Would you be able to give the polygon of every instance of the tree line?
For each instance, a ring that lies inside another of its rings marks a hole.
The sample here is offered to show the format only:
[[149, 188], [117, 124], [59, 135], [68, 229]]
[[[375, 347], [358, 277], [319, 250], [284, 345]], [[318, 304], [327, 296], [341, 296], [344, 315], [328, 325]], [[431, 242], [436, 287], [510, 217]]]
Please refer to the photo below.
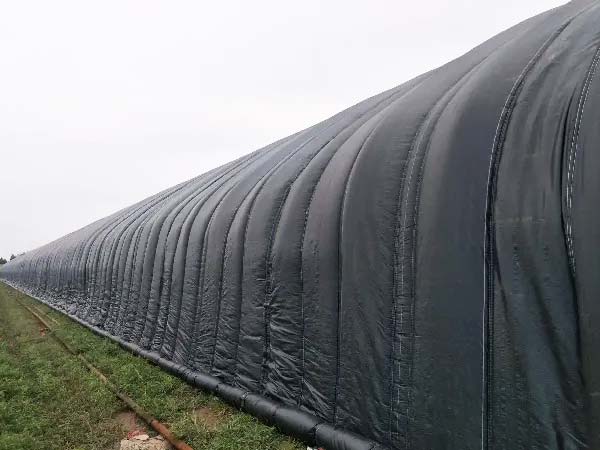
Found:
[[[7, 263], [8, 262], [5, 258], [1, 257], [0, 258], [0, 265], [3, 265]], [[16, 256], [13, 254], [12, 253], [9, 259], [10, 261], [14, 260], [17, 256]]]

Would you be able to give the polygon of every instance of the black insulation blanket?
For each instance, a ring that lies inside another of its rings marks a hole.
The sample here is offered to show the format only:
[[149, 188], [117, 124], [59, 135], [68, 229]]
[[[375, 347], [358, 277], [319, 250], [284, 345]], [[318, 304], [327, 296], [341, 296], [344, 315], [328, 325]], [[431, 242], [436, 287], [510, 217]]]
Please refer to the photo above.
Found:
[[15, 259], [0, 270], [1, 278], [169, 370], [301, 438], [332, 450], [385, 448], [427, 450], [458, 449], [600, 449], [600, 2], [581, 0], [536, 16], [502, 33], [442, 67], [356, 105], [316, 125], [145, 200]]

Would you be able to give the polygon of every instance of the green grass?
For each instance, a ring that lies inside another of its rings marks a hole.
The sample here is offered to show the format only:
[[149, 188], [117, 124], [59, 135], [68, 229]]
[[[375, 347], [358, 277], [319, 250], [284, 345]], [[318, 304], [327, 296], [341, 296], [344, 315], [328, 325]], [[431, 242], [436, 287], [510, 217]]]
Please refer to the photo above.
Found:
[[30, 313], [19, 305], [16, 300], [42, 311], [56, 322], [49, 321], [58, 336], [82, 353], [117, 385], [157, 419], [168, 425], [175, 434], [195, 449], [236, 450], [293, 450], [306, 448], [253, 418], [230, 407], [215, 397], [196, 389], [145, 360], [127, 352], [111, 341], [97, 336], [77, 323], [0, 282], [0, 449], [41, 450], [69, 449], [106, 450], [118, 448], [119, 441], [125, 437], [126, 431], [116, 417], [127, 408], [72, 355], [66, 352], [51, 336], [44, 332]]

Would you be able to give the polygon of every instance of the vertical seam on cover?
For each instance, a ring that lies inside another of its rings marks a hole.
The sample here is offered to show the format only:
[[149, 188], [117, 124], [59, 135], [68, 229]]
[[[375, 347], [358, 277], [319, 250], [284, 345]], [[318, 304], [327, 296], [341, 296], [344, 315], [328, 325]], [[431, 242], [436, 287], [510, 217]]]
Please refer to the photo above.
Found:
[[[231, 187], [227, 189], [214, 208], [206, 228], [203, 243], [201, 267], [199, 272], [199, 276], [197, 286], [197, 295], [200, 294], [200, 308], [199, 313], [195, 316], [199, 319], [202, 319], [205, 302], [204, 301], [204, 292], [206, 261], [206, 256], [208, 252], [207, 242], [214, 219], [221, 206], [229, 194], [238, 184], [237, 180]], [[279, 146], [284, 144], [290, 141], [284, 140], [277, 141], [280, 145], [272, 144], [264, 149], [266, 150], [261, 153], [246, 166], [239, 171], [240, 172], [244, 170], [265, 156], [279, 151]], [[193, 342], [199, 343], [200, 337], [198, 334], [201, 328], [199, 323], [194, 323], [194, 333]], [[195, 352], [191, 355], [193, 367], [197, 367], [199, 363], [199, 355]], [[208, 330], [208, 336], [214, 336], [213, 352], [216, 345], [216, 335], [214, 330]], [[217, 310], [214, 321], [218, 320], [220, 305], [220, 299], [217, 299], [215, 303], [217, 306]], [[211, 365], [206, 371], [208, 374], [212, 369], [212, 360], [214, 355], [211, 356]], [[234, 179], [233, 175], [230, 179]]]
[[[265, 186], [274, 175], [287, 163], [295, 156], [301, 152], [308, 144], [316, 139], [316, 135], [314, 135], [291, 147], [295, 147], [290, 153], [277, 162], [251, 190], [257, 189], [250, 202], [247, 217], [245, 218], [244, 231], [242, 239], [242, 247], [240, 266], [240, 288], [239, 301], [240, 309], [243, 302], [243, 274], [244, 268], [243, 263], [245, 255], [245, 245], [247, 238], [247, 233], [254, 206], [257, 199]], [[237, 367], [239, 350], [239, 341], [241, 330], [242, 318], [240, 312], [236, 337], [235, 353], [232, 359]], [[233, 379], [237, 379], [237, 370], [234, 370]], [[265, 286], [267, 281], [265, 277]], [[262, 364], [261, 369], [262, 372]]]
[[[157, 291], [157, 302], [156, 317], [151, 322], [153, 336], [150, 341], [150, 348], [155, 348], [158, 353], [161, 353], [168, 324], [168, 315], [170, 308], [173, 266], [177, 248], [177, 243], [171, 261], [171, 277], [165, 278], [164, 273], [167, 257], [166, 247], [173, 225], [180, 213], [192, 202], [211, 186], [233, 172], [231, 176], [221, 183], [220, 187], [233, 178], [240, 172], [257, 160], [262, 156], [269, 154], [270, 150], [268, 146], [264, 153], [258, 152], [251, 155], [247, 158], [243, 158], [234, 165], [226, 169], [224, 174], [217, 174], [214, 178], [208, 185], [194, 186], [194, 191], [188, 196], [183, 199], [174, 207], [172, 208], [162, 221], [157, 240], [157, 246], [159, 243], [160, 235], [166, 222], [172, 214], [183, 202], [184, 204], [168, 223], [164, 243], [165, 250], [163, 255], [160, 272], [159, 288]], [[147, 316], [141, 332], [142, 337], [148, 323]], [[160, 325], [163, 328], [159, 336], [155, 329]], [[152, 283], [154, 279], [154, 262], [150, 281]], [[164, 315], [164, 320], [159, 319]], [[168, 289], [169, 294], [164, 293]], [[179, 235], [176, 241], [179, 242]], [[165, 313], [161, 315], [161, 310]]]
[[[186, 207], [190, 206], [190, 210], [185, 215], [179, 227], [179, 229], [174, 232], [178, 233], [171, 262], [171, 274], [169, 286], [169, 294], [166, 306], [165, 321], [165, 326], [162, 332], [161, 346], [157, 353], [162, 354], [164, 346], [168, 328], [169, 317], [171, 309], [171, 302], [173, 295], [173, 277], [175, 260], [177, 255], [177, 249], [180, 245], [181, 232], [189, 219], [193, 214], [192, 224], [200, 210], [210, 196], [237, 174], [236, 169], [243, 170], [245, 161], [250, 163], [255, 159], [249, 158], [230, 168], [223, 173], [217, 175], [213, 180], [198, 187], [192, 196], [187, 200], [185, 205], [176, 215], [170, 225], [167, 235], [167, 239], [178, 216], [183, 212]], [[173, 346], [170, 358], [175, 350], [178, 332], [179, 316], [173, 332]], [[213, 192], [205, 193], [211, 186], [219, 181], [223, 181]], [[186, 258], [189, 239], [189, 233], [187, 239], [181, 243], [185, 248], [184, 252]], [[179, 301], [183, 299], [183, 287], [185, 283], [185, 270], [184, 272]], [[222, 180], [232, 172], [236, 172], [224, 181]]]
[[[301, 290], [300, 294], [301, 302], [301, 326], [302, 330], [301, 345], [302, 362], [301, 365], [300, 390], [297, 401], [297, 405], [301, 405], [304, 393], [305, 375], [305, 330], [304, 301], [305, 294], [304, 289], [304, 273], [303, 269], [304, 251], [304, 244], [306, 237], [307, 226], [310, 209], [316, 193], [316, 189], [329, 165], [341, 147], [355, 132], [354, 130], [344, 141], [340, 143], [324, 166], [315, 183], [311, 188], [311, 194], [305, 212], [304, 222], [300, 242], [300, 252], [299, 256], [300, 262], [300, 282]], [[343, 129], [336, 137], [357, 123], [355, 122], [361, 119], [370, 113], [377, 110], [377, 108], [397, 95], [403, 96], [405, 92], [399, 89], [383, 99], [367, 111], [359, 116], [360, 117]]]
[[598, 47], [588, 70], [586, 76], [579, 99], [573, 132], [571, 140], [567, 162], [566, 205], [567, 212], [566, 217], [566, 235], [568, 254], [570, 264], [574, 277], [576, 274], [576, 261], [574, 247], [573, 224], [572, 217], [574, 184], [579, 136], [585, 112], [585, 107], [588, 97], [589, 92], [600, 58], [600, 47]]
[[[279, 205], [273, 218], [273, 222], [269, 236], [267, 247], [265, 262], [265, 300], [263, 306], [265, 325], [265, 339], [263, 355], [263, 361], [261, 367], [260, 388], [262, 392], [269, 372], [267, 368], [270, 350], [270, 311], [269, 298], [272, 292], [270, 279], [272, 270], [271, 268], [272, 250], [274, 239], [277, 233], [283, 210], [290, 192], [295, 182], [301, 175], [314, 159], [334, 138], [331, 138], [311, 155], [302, 167], [288, 183]], [[319, 132], [321, 133], [339, 122], [339, 120]]]
[[[343, 219], [345, 202], [346, 197], [350, 180], [358, 159], [363, 150], [372, 137], [376, 130], [378, 130], [382, 121], [385, 117], [385, 111], [399, 99], [395, 100], [378, 112], [372, 119], [374, 119], [381, 113], [382, 117], [377, 118], [372, 126], [372, 128], [362, 142], [360, 147], [353, 160], [342, 193], [342, 198], [340, 204], [340, 210], [338, 213], [338, 238], [337, 236], [338, 262], [337, 303], [336, 357], [336, 376], [334, 390], [333, 420], [334, 426], [337, 422], [337, 413], [340, 370], [340, 353], [341, 313], [342, 295], [341, 291], [342, 283], [342, 259], [343, 255], [341, 243]], [[412, 92], [411, 88], [408, 92]], [[400, 99], [404, 96], [403, 94]]]
[[505, 102], [498, 121], [490, 155], [485, 212], [484, 247], [484, 295], [482, 311], [482, 341], [482, 395], [481, 428], [481, 446], [483, 450], [492, 448], [492, 430], [493, 426], [491, 414], [493, 399], [492, 393], [493, 383], [493, 375], [492, 371], [493, 359], [492, 345], [493, 335], [494, 281], [495, 238], [494, 215], [498, 170], [508, 127], [518, 97], [527, 77], [546, 50], [567, 27], [579, 13], [573, 16], [561, 25], [539, 48], [525, 66], [515, 81]]
[[[270, 351], [270, 311], [269, 298], [272, 293], [271, 286], [272, 246], [278, 231], [280, 221], [283, 210], [290, 192], [297, 179], [301, 176], [310, 164], [321, 152], [325, 148], [342, 132], [349, 128], [354, 122], [345, 126], [322, 145], [308, 160], [304, 165], [288, 183], [287, 187], [273, 220], [273, 224], [269, 238], [265, 269], [265, 301], [264, 305], [265, 323], [265, 347], [263, 359], [261, 378], [261, 389], [264, 389], [264, 385], [269, 372], [268, 367], [268, 363]], [[397, 89], [394, 92], [380, 101], [375, 105], [359, 116], [360, 119], [397, 93]], [[319, 134], [323, 133], [336, 125], [342, 121], [344, 117], [340, 117], [319, 132]]]
[[[343, 258], [342, 244], [343, 226], [343, 220], [345, 209], [346, 198], [350, 183], [358, 160], [365, 147], [385, 119], [387, 111], [393, 107], [396, 102], [400, 101], [420, 87], [425, 80], [421, 80], [405, 91], [399, 93], [398, 98], [394, 98], [371, 118], [369, 120], [376, 119], [373, 127], [363, 141], [352, 163], [344, 186], [339, 214], [338, 249], [338, 278], [337, 293], [338, 297], [337, 314], [337, 323], [336, 366], [336, 372], [335, 397], [333, 413], [333, 423], [337, 424], [337, 409], [340, 372], [340, 348], [342, 324], [341, 316], [342, 294], [342, 288], [343, 278], [342, 274]], [[377, 118], [380, 114], [382, 116]]]
[[188, 365], [191, 357], [191, 367], [196, 369], [198, 361], [198, 357], [195, 351], [196, 345], [195, 345], [199, 338], [197, 335], [199, 331], [199, 319], [204, 314], [202, 314], [204, 307], [204, 296], [203, 292], [204, 288], [204, 277], [206, 265], [206, 257], [208, 250], [207, 240], [212, 223], [220, 206], [229, 193], [236, 185], [235, 183], [225, 191], [213, 209], [205, 229], [202, 244], [201, 264], [196, 285], [196, 303], [200, 303], [198, 312], [198, 305], [196, 305], [196, 310], [194, 313], [194, 324], [191, 337], [193, 346], [188, 356]]
[[[210, 372], [213, 373], [215, 358], [219, 327], [220, 314], [222, 298], [223, 280], [226, 251], [227, 242], [229, 239], [229, 235], [231, 228], [240, 208], [254, 189], [261, 181], [266, 178], [275, 167], [271, 167], [253, 184], [238, 204], [233, 213], [227, 228], [223, 242], [223, 248], [219, 284], [219, 288], [217, 298], [217, 313], [215, 318], [214, 339], [212, 355], [212, 360], [210, 368]], [[278, 153], [282, 151], [289, 142], [283, 142], [280, 147], [276, 147], [273, 149], [278, 149], [273, 153]], [[263, 163], [266, 165], [272, 162], [268, 159]], [[278, 162], [274, 162], [276, 168]], [[286, 158], [284, 156], [279, 162]], [[261, 168], [257, 167], [257, 171]], [[244, 245], [243, 241], [240, 245]]]
[[[199, 198], [210, 185], [205, 183], [200, 185], [194, 185], [183, 198], [176, 198], [177, 204], [166, 204], [164, 208], [168, 208], [168, 212], [162, 221], [158, 233], [156, 246], [160, 245], [160, 235], [167, 220], [169, 220], [164, 243], [165, 250], [162, 261], [161, 278], [164, 276], [164, 269], [167, 257], [167, 251], [170, 233], [178, 234], [180, 230], [173, 230], [173, 226], [178, 219], [181, 213], [191, 204]], [[177, 234], [177, 237], [173, 236], [175, 243], [170, 265], [170, 269], [171, 273], [168, 279], [168, 300], [164, 306], [166, 310], [165, 315], [165, 326], [161, 334], [160, 347], [157, 352], [160, 354], [164, 341], [165, 331], [167, 327], [168, 315], [172, 291], [173, 266], [177, 251], [180, 235]], [[148, 253], [148, 248], [150, 244], [150, 239], [155, 222], [153, 222], [144, 246], [144, 252], [142, 258], [142, 268], [140, 274], [140, 282], [138, 292], [138, 297], [134, 309], [139, 314], [139, 307], [145, 300], [148, 305], [149, 299], [140, 299], [142, 287], [144, 279], [144, 262]], [[157, 299], [159, 303], [156, 320], [160, 317], [162, 293], [162, 288], [157, 293]], [[152, 258], [152, 272], [150, 275], [150, 285], [154, 278], [154, 266], [156, 258], [156, 247], [154, 250], [155, 254]], [[147, 307], [144, 322], [138, 332], [142, 337], [147, 323]], [[182, 220], [182, 226], [185, 221], [193, 209], [193, 205]], [[156, 341], [157, 336], [155, 335], [152, 341], [151, 348]], [[136, 330], [136, 326], [131, 329], [135, 336]], [[213, 181], [218, 180], [219, 176], [217, 174]]]
[[[171, 191], [169, 194], [152, 199], [136, 208], [125, 213], [120, 217], [115, 226], [109, 233], [112, 233], [120, 227], [113, 239], [106, 263], [106, 268], [104, 276], [104, 293], [108, 286], [110, 290], [108, 300], [112, 299], [113, 283], [114, 261], [117, 255], [121, 254], [119, 250], [123, 236], [131, 225], [140, 217], [147, 213], [150, 214], [153, 209], [163, 201], [169, 198]], [[103, 320], [98, 326], [103, 328], [105, 323], [108, 318], [111, 305], [109, 305], [106, 315]], [[104, 308], [104, 300], [100, 304], [100, 309]]]
[[[402, 344], [398, 346], [396, 336], [402, 333], [397, 333], [398, 322], [397, 318], [398, 310], [397, 298], [404, 292], [404, 264], [400, 261], [400, 253], [405, 254], [406, 227], [409, 196], [411, 191], [411, 181], [420, 151], [426, 129], [429, 125], [431, 120], [434, 119], [432, 126], [436, 124], [447, 106], [451, 102], [467, 80], [496, 49], [476, 63], [453, 84], [449, 89], [445, 91], [433, 105], [418, 124], [410, 144], [409, 150], [406, 157], [405, 168], [411, 165], [408, 179], [403, 182], [399, 190], [396, 215], [396, 223], [394, 237], [395, 246], [394, 253], [394, 277], [392, 313], [392, 351], [390, 357], [391, 374], [390, 385], [391, 397], [389, 407], [389, 416], [390, 438], [399, 431], [392, 432], [392, 423], [394, 410], [394, 394], [400, 399], [400, 388], [395, 393], [393, 390], [395, 382], [395, 354], [399, 347], [402, 355]], [[413, 209], [414, 219], [414, 232], [413, 242], [416, 237], [416, 226], [421, 182], [423, 169], [430, 142], [426, 142], [419, 167], [415, 187], [415, 204]], [[404, 313], [408, 310], [410, 330], [414, 334], [414, 302], [408, 305], [400, 305], [400, 327], [405, 322]], [[447, 100], [435, 118], [433, 113], [444, 100]], [[414, 352], [414, 335], [409, 344], [409, 353]], [[411, 252], [411, 266], [415, 267], [414, 248]], [[412, 361], [408, 370], [410, 379], [412, 379]], [[398, 270], [400, 274], [400, 288], [398, 284]], [[399, 430], [399, 417], [395, 427]], [[401, 208], [403, 196], [405, 207]], [[402, 245], [402, 251], [398, 246]]]

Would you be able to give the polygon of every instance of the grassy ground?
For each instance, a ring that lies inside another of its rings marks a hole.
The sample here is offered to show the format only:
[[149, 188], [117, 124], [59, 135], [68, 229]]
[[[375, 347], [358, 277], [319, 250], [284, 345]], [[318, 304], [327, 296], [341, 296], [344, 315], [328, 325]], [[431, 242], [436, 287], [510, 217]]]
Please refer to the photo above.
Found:
[[146, 361], [125, 351], [111, 341], [99, 337], [78, 324], [4, 284], [0, 282], [0, 449], [41, 450], [69, 449], [104, 450], [116, 449], [128, 430], [127, 420], [133, 417], [118, 399], [72, 355], [65, 351], [16, 300], [33, 307], [47, 314], [56, 334], [81, 352], [125, 392], [159, 420], [168, 425], [175, 434], [195, 449], [236, 450], [293, 450], [305, 448], [271, 428], [260, 423], [250, 416], [233, 409], [212, 396], [197, 390]]

